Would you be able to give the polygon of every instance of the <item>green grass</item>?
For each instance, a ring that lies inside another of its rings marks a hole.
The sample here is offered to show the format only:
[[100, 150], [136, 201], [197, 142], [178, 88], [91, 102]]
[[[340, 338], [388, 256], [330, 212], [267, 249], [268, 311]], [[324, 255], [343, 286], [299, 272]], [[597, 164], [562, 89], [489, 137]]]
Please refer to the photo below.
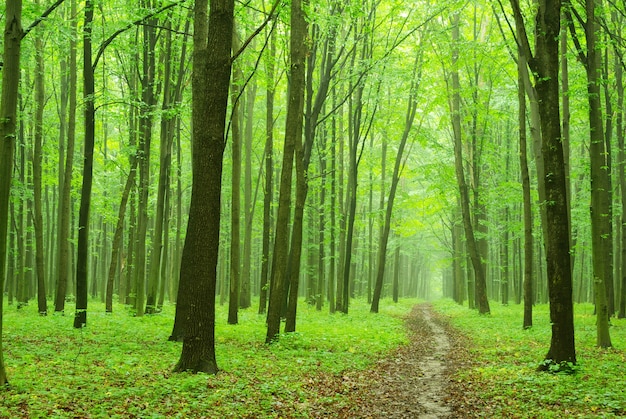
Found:
[[484, 316], [448, 301], [434, 303], [437, 310], [450, 318], [452, 324], [472, 341], [471, 355], [477, 362], [470, 369], [459, 372], [457, 378], [464, 383], [469, 383], [489, 408], [484, 413], [485, 417], [496, 418], [609, 418], [626, 417], [626, 319], [612, 319], [611, 336], [614, 349], [603, 350], [595, 347], [595, 318], [592, 304], [575, 305], [575, 339], [578, 364], [573, 375], [537, 372], [536, 368], [546, 355], [550, 342], [549, 306], [540, 304], [534, 308], [533, 329], [522, 330], [523, 309], [521, 305], [504, 306], [492, 303], [492, 315]]
[[[200, 374], [172, 374], [172, 369], [179, 357], [182, 343], [167, 342], [173, 324], [174, 306], [166, 306], [162, 314], [133, 318], [122, 305], [115, 306], [112, 314], [105, 314], [102, 303], [90, 301], [87, 327], [81, 330], [72, 329], [73, 306], [68, 303], [65, 316], [55, 315], [39, 317], [35, 303], [20, 310], [5, 304], [4, 327], [4, 354], [10, 386], [9, 390], [0, 390], [0, 417], [61, 418], [180, 418], [309, 417], [311, 404], [319, 402], [318, 396], [306, 383], [319, 374], [337, 375], [349, 370], [364, 369], [407, 340], [402, 318], [417, 301], [407, 300], [395, 305], [390, 301], [382, 302], [380, 315], [372, 315], [364, 302], [354, 301], [348, 315], [319, 312], [304, 303], [299, 304], [297, 333], [281, 336], [279, 343], [265, 346], [265, 317], [256, 314], [256, 308], [240, 311], [239, 325], [226, 325], [227, 307], [218, 307], [216, 330], [216, 353], [220, 372], [215, 376]], [[332, 403], [345, 403], [345, 395], [335, 394]]]

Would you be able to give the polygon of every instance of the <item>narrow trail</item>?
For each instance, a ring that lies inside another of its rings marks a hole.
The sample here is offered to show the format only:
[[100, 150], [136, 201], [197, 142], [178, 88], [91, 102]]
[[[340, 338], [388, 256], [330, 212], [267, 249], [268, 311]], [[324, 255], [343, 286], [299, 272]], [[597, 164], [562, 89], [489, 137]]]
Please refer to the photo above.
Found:
[[423, 318], [432, 330], [434, 343], [433, 353], [424, 357], [419, 364], [422, 373], [421, 380], [423, 390], [418, 392], [418, 402], [424, 406], [425, 412], [419, 415], [425, 419], [444, 418], [450, 415], [451, 409], [446, 403], [443, 397], [446, 387], [447, 379], [445, 374], [446, 368], [445, 359], [450, 350], [450, 341], [445, 331], [442, 327], [432, 320], [431, 311], [426, 305], [420, 305], [419, 309]]
[[434, 313], [430, 304], [424, 303], [414, 307], [406, 321], [409, 337], [409, 343], [375, 365], [373, 369], [354, 376], [348, 374], [343, 377], [344, 386], [348, 387], [350, 404], [342, 407], [339, 412], [327, 412], [320, 417], [359, 418], [406, 419], [410, 418], [429, 419], [451, 419], [455, 416], [450, 402], [449, 391], [454, 384], [450, 377], [455, 368], [455, 363], [450, 354], [454, 352], [459, 344], [456, 337]]

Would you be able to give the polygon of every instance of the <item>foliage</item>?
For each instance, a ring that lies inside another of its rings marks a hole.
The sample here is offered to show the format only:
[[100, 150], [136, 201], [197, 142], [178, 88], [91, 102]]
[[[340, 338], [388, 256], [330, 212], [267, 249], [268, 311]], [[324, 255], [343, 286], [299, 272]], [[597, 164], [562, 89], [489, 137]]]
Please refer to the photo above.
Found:
[[[305, 304], [301, 304], [298, 333], [281, 336], [279, 343], [270, 346], [264, 345], [265, 319], [252, 309], [240, 310], [240, 325], [226, 325], [226, 306], [217, 307], [216, 350], [221, 372], [215, 376], [170, 373], [180, 353], [180, 343], [167, 342], [172, 326], [174, 307], [166, 305], [162, 314], [132, 318], [123, 306], [116, 306], [111, 314], [104, 314], [104, 305], [96, 301], [90, 301], [90, 327], [76, 330], [71, 327], [72, 316], [38, 317], [34, 303], [19, 310], [7, 309], [5, 320], [5, 356], [12, 387], [0, 397], [0, 417], [61, 418], [88, 417], [93, 418], [230, 417], [308, 417], [310, 404], [320, 402], [322, 392], [305, 386], [313, 377], [340, 375], [348, 371], [363, 370], [394, 348], [407, 341], [402, 319], [416, 300], [405, 300], [396, 305], [386, 301], [379, 315], [370, 314], [368, 305], [363, 301], [354, 301], [350, 316], [321, 313]], [[345, 396], [337, 393], [333, 402], [341, 403]], [[73, 306], [67, 303], [67, 313], [73, 313]]]
[[626, 347], [626, 337], [623, 332], [626, 325], [625, 319], [612, 319], [613, 331], [612, 336], [616, 349], [605, 350], [595, 347], [595, 318], [592, 304], [575, 304], [575, 324], [578, 365], [550, 365], [551, 374], [537, 371], [538, 363], [544, 357], [550, 342], [549, 306], [545, 304], [534, 306], [534, 327], [524, 331], [522, 327], [523, 305], [502, 306], [493, 304], [491, 316], [481, 316], [447, 300], [435, 303], [435, 308], [449, 318], [453, 326], [471, 338], [471, 366], [458, 372], [454, 380], [467, 388], [469, 397], [479, 397], [488, 406], [480, 415], [486, 417], [529, 418], [555, 418], [559, 417], [602, 418], [620, 417], [626, 415], [626, 352], [622, 348]]

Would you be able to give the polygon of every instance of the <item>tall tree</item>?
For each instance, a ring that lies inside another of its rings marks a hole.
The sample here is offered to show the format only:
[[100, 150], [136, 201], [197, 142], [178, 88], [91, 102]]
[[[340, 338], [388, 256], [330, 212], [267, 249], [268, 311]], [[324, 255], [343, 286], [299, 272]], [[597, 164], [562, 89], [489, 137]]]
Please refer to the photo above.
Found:
[[[371, 304], [370, 311], [374, 313], [378, 313], [379, 307], [379, 303], [382, 291], [385, 269], [388, 243], [391, 226], [391, 219], [395, 197], [401, 173], [405, 163], [404, 151], [408, 140], [410, 136], [418, 106], [417, 96], [420, 84], [422, 71], [422, 46], [421, 42], [416, 46], [417, 50], [412, 71], [412, 77], [406, 111], [404, 128], [397, 151], [385, 213], [385, 217], [380, 238], [376, 280]], [[399, 252], [397, 254], [396, 262], [399, 260]], [[394, 294], [396, 302], [398, 294]], [[398, 263], [395, 268], [397, 273], [398, 267]]]
[[474, 271], [475, 289], [475, 296], [480, 314], [485, 314], [491, 313], [487, 297], [485, 268], [480, 256], [474, 232], [474, 227], [471, 219], [469, 191], [465, 176], [463, 165], [461, 118], [461, 106], [459, 72], [458, 67], [459, 45], [459, 27], [460, 21], [459, 14], [455, 13], [452, 24], [452, 32], [453, 42], [451, 80], [451, 94], [450, 107], [454, 141], [455, 170], [457, 182], [460, 194], [461, 211], [467, 246]]
[[226, 118], [231, 72], [231, 50], [234, 19], [234, 0], [210, 0], [210, 14], [208, 0], [195, 0], [194, 15], [192, 97], [193, 138], [192, 163], [193, 181], [188, 223], [181, 263], [180, 278], [175, 321], [171, 339], [184, 341], [181, 356], [174, 370], [217, 373], [218, 369], [215, 357], [215, 296], [219, 247], [220, 202]]
[[94, 80], [94, 68], [92, 64], [92, 24], [94, 13], [94, 5], [92, 0], [86, 0], [84, 15], [83, 40], [83, 74], [84, 84], [83, 88], [85, 133], [83, 167], [83, 179], [82, 183], [78, 225], [78, 233], [76, 279], [76, 303], [74, 323], [74, 328], [81, 328], [86, 326], [88, 297], [87, 283], [87, 263], [89, 255], [89, 233], [90, 227], [89, 218], [93, 177], [93, 160], [95, 137], [95, 116], [94, 95], [95, 91]]
[[563, 146], [561, 138], [559, 99], [559, 43], [561, 4], [560, 0], [539, 0], [535, 23], [535, 54], [533, 55], [526, 33], [524, 20], [518, 0], [511, 0], [516, 25], [523, 34], [517, 38], [519, 46], [528, 60], [528, 64], [535, 76], [535, 86], [541, 118], [542, 150], [545, 177], [538, 180], [545, 186], [546, 200], [546, 232], [545, 243], [552, 333], [550, 347], [540, 368], [547, 369], [553, 364], [576, 363], [573, 314], [571, 261], [569, 247], [562, 244], [570, 242], [570, 231], [566, 187], [566, 179]]
[[276, 41], [272, 30], [269, 41], [270, 45], [269, 52], [266, 59], [266, 107], [265, 130], [265, 146], [264, 150], [265, 172], [264, 204], [263, 217], [262, 250], [260, 287], [259, 302], [259, 314], [265, 314], [267, 307], [268, 281], [270, 274], [270, 244], [272, 213], [273, 181], [273, 173], [274, 169], [273, 165], [274, 117], [274, 100], [275, 90], [274, 79], [275, 67], [274, 62], [276, 54]]
[[[243, 73], [239, 65], [235, 64], [233, 70], [231, 92], [232, 111], [231, 116], [231, 148], [232, 163], [231, 178], [231, 228], [230, 251], [230, 272], [228, 324], [237, 324], [241, 282], [241, 260], [240, 237], [241, 225], [240, 221], [241, 215], [241, 189], [242, 147], [241, 122], [241, 109], [239, 98], [242, 89]], [[238, 51], [241, 43], [238, 36], [236, 28], [233, 32], [232, 46], [234, 51]]]
[[292, 177], [295, 150], [297, 142], [301, 142], [303, 117], [304, 101], [306, 46], [305, 40], [307, 27], [302, 8], [302, 0], [293, 0], [291, 4], [291, 26], [290, 49], [291, 60], [290, 67], [290, 81], [284, 146], [283, 151], [283, 163], [281, 172], [277, 219], [271, 280], [270, 285], [270, 296], [267, 317], [267, 325], [266, 344], [274, 341], [278, 336], [280, 328], [280, 323], [283, 295], [288, 273], [289, 235], [289, 222], [291, 207]]
[[[77, 53], [76, 36], [71, 36], [69, 43], [68, 94], [67, 141], [65, 164], [63, 172], [63, 180], [61, 188], [59, 207], [58, 259], [56, 279], [55, 312], [64, 312], [68, 278], [70, 271], [70, 246], [71, 188], [75, 146], [76, 126], [77, 92]], [[72, 33], [77, 35], [77, 9], [76, 0], [72, 0], [70, 8], [70, 24]]]
[[518, 109], [520, 161], [523, 195], [524, 246], [524, 264], [523, 283], [524, 311], [523, 328], [526, 329], [532, 327], [533, 296], [533, 233], [530, 178], [528, 166], [527, 150], [526, 119], [526, 97], [524, 87], [523, 71], [527, 71], [527, 62], [521, 54], [521, 50], [518, 50]]
[[[19, 78], [20, 80], [20, 59], [21, 41], [23, 34], [21, 22], [22, 4], [21, 0], [5, 0], [5, 19], [2, 76], [2, 90], [0, 98], [0, 155], [0, 290], [4, 290], [6, 271], [8, 222], [10, 191], [13, 168], [13, 160], [15, 147]], [[2, 343], [3, 303], [4, 297], [0, 298], [0, 386], [4, 386], [8, 383], [4, 363]]]
[[34, 145], [32, 167], [33, 165], [33, 193], [34, 205], [33, 222], [35, 238], [35, 263], [37, 283], [37, 290], [38, 310], [40, 315], [47, 316], [47, 308], [45, 267], [44, 230], [42, 197], [43, 133], [43, 116], [45, 104], [44, 44], [42, 37], [36, 37], [34, 41], [35, 45], [35, 92]]
[[599, 27], [595, 10], [598, 5], [595, 0], [585, 0], [587, 18], [584, 29], [586, 41], [586, 54], [577, 38], [574, 24], [570, 11], [571, 4], [566, 3], [565, 11], [568, 18], [568, 23], [573, 39], [578, 50], [579, 59], [584, 65], [587, 75], [587, 92], [589, 117], [590, 139], [589, 151], [590, 160], [591, 200], [590, 207], [591, 213], [593, 281], [597, 319], [596, 323], [597, 335], [597, 345], [604, 348], [612, 346], [609, 331], [609, 319], [611, 315], [607, 298], [608, 283], [612, 281], [612, 247], [610, 207], [611, 203], [610, 178], [610, 155], [606, 147], [602, 116], [601, 93], [601, 59], [602, 51], [598, 45], [597, 34]]

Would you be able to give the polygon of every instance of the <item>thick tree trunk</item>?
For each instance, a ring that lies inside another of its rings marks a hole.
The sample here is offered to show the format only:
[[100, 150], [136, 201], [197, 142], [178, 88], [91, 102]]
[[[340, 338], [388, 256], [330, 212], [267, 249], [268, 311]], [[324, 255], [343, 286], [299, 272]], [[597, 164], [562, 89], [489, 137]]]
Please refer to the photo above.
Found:
[[231, 70], [231, 53], [234, 13], [234, 0], [211, 0], [210, 15], [207, 0], [196, 0], [194, 7], [194, 49], [193, 58], [194, 70], [192, 82], [193, 154], [193, 174], [192, 193], [187, 230], [181, 264], [180, 279], [175, 321], [171, 339], [184, 340], [181, 356], [174, 371], [186, 371], [216, 373], [218, 369], [215, 357], [215, 296], [219, 247], [221, 183], [225, 140], [225, 126]]
[[[22, 34], [21, 18], [22, 4], [21, 0], [7, 0], [5, 4], [5, 17], [3, 58], [2, 77], [2, 90], [0, 100], [0, 231], [0, 291], [4, 290], [6, 274], [8, 219], [11, 181], [13, 173], [13, 162], [15, 147], [17, 112], [18, 92], [20, 73], [20, 54]], [[2, 344], [2, 330], [3, 294], [0, 300], [0, 388], [8, 384], [4, 363]]]
[[529, 65], [536, 75], [535, 89], [541, 118], [542, 148], [545, 176], [538, 181], [545, 186], [546, 198], [546, 232], [545, 243], [552, 332], [550, 348], [540, 369], [548, 369], [552, 364], [576, 363], [573, 316], [571, 259], [569, 250], [570, 232], [566, 185], [566, 175], [560, 124], [559, 95], [559, 82], [558, 78], [559, 66], [559, 42], [561, 2], [557, 0], [540, 0], [536, 16], [535, 43], [536, 56], [532, 58], [532, 54], [528, 40], [525, 34], [524, 20], [517, 0], [511, 1], [517, 27], [524, 31], [524, 36], [519, 37], [524, 56], [529, 57]]

